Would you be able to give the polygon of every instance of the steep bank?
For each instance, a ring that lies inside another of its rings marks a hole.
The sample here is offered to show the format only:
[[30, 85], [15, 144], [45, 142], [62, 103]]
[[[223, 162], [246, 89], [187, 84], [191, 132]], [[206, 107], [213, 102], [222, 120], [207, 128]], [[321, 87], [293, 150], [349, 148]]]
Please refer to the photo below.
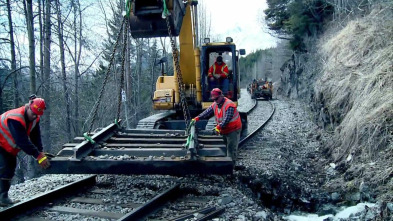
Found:
[[[333, 135], [332, 139], [324, 146], [326, 156], [331, 158], [331, 172], [328, 181], [324, 186], [328, 191], [341, 193], [339, 201], [373, 201], [378, 200], [393, 201], [393, 119], [393, 3], [388, 3], [382, 6], [375, 7], [369, 15], [350, 22], [339, 31], [327, 30], [325, 36], [315, 41], [310, 40], [307, 53], [296, 54], [287, 62], [283, 66], [281, 80], [277, 85], [278, 93], [293, 98], [300, 98], [306, 100], [312, 107], [318, 124]], [[355, 193], [357, 197], [353, 197]]]

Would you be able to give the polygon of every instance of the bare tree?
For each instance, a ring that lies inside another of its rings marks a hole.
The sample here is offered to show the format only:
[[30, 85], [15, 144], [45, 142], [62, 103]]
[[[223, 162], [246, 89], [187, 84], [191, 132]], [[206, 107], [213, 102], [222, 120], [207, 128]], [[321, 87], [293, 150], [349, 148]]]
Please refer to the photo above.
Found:
[[51, 51], [51, 0], [45, 0], [45, 4], [44, 27], [44, 66], [43, 71], [44, 75], [43, 84], [43, 95], [46, 101], [47, 108], [45, 112], [45, 116], [42, 121], [43, 131], [44, 136], [43, 137], [43, 143], [47, 145], [50, 150], [51, 148], [51, 140], [50, 117], [50, 95], [51, 81], [50, 77], [51, 67], [50, 61]]
[[58, 26], [57, 26], [59, 45], [60, 53], [61, 71], [64, 96], [66, 108], [66, 129], [65, 129], [67, 136], [68, 141], [72, 140], [71, 129], [71, 115], [69, 97], [69, 93], [67, 85], [67, 79], [66, 70], [65, 59], [63, 31], [63, 23], [61, 13], [60, 3], [59, 0], [56, 0], [56, 6], [57, 18]]
[[41, 80], [42, 80], [44, 76], [43, 69], [43, 43], [44, 39], [43, 34], [44, 34], [43, 29], [43, 25], [42, 21], [43, 21], [42, 15], [44, 14], [44, 8], [45, 4], [44, 3], [45, 0], [38, 0], [38, 9], [39, 27], [39, 37], [40, 59], [40, 74]]
[[[80, 74], [79, 71], [79, 67], [82, 50], [82, 15], [80, 7], [80, 3], [79, 0], [73, 0], [72, 3], [74, 10], [74, 26], [75, 24], [74, 31], [74, 49], [75, 49], [73, 57], [74, 61], [74, 72], [75, 88], [74, 86], [75, 94], [74, 98], [75, 102], [74, 108], [75, 110], [74, 114], [75, 124], [75, 134], [80, 134], [79, 127], [79, 78]], [[77, 27], [77, 24], [79, 24], [79, 27]]]
[[210, 38], [211, 36], [211, 16], [207, 11], [206, 6], [204, 3], [204, 1], [199, 1], [198, 6], [198, 11], [197, 15], [198, 23], [198, 37], [197, 35], [198, 41], [196, 42], [202, 43], [204, 38]]
[[32, 4], [32, 0], [24, 0], [23, 3], [25, 16], [27, 27], [28, 38], [29, 46], [29, 56], [30, 76], [30, 93], [35, 95], [36, 91], [36, 76], [35, 71], [35, 47], [34, 28], [33, 15]]
[[13, 74], [14, 89], [13, 87], [14, 93], [14, 107], [18, 107], [19, 105], [18, 99], [19, 95], [19, 92], [17, 88], [18, 84], [17, 80], [18, 72], [14, 71], [16, 70], [16, 59], [15, 46], [14, 33], [14, 29], [12, 19], [12, 15], [11, 11], [10, 0], [6, 0], [8, 18], [9, 28], [10, 43], [11, 59], [11, 72], [15, 74]]

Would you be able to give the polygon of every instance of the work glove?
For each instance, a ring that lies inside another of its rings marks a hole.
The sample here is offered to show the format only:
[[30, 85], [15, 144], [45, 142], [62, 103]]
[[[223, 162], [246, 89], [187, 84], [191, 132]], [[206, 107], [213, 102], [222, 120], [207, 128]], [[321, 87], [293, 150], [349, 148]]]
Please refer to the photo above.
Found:
[[38, 163], [41, 168], [46, 169], [50, 166], [50, 164], [49, 160], [45, 154], [44, 152], [41, 152], [37, 158]]
[[192, 119], [192, 122], [195, 123], [199, 121], [199, 117], [196, 117]]
[[221, 127], [222, 126], [218, 125], [214, 128], [215, 133], [217, 134], [221, 134]]
[[44, 151], [45, 157], [46, 155], [49, 160], [55, 157], [55, 155], [47, 152], [45, 152]]

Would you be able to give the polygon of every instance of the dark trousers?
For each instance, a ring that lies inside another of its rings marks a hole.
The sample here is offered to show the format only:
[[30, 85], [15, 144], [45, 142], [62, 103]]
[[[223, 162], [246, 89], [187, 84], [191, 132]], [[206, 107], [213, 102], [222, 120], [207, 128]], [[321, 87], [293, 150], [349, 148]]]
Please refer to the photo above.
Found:
[[17, 158], [3, 149], [4, 148], [0, 147], [0, 179], [3, 180], [11, 180], [13, 177], [14, 176], [17, 163]]
[[227, 151], [227, 156], [233, 158], [231, 159], [235, 162], [237, 159], [237, 153], [239, 141], [240, 139], [241, 129], [240, 129], [227, 134], [223, 134], [223, 138], [225, 145], [226, 143]]

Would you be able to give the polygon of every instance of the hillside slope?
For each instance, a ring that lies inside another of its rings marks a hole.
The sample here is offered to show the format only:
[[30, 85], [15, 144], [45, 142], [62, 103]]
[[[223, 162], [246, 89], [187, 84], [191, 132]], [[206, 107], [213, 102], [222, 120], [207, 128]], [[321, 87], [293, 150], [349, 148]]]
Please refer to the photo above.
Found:
[[334, 188], [341, 187], [344, 191], [359, 190], [364, 193], [365, 188], [371, 188], [377, 191], [369, 194], [376, 194], [383, 198], [391, 198], [393, 186], [392, 178], [393, 174], [393, 95], [393, 13], [392, 7], [378, 7], [364, 18], [351, 22], [335, 36], [321, 45], [321, 52], [325, 62], [322, 75], [315, 86], [316, 101], [325, 104], [325, 110], [329, 116], [330, 121], [334, 126], [334, 139], [328, 145], [328, 152], [332, 154], [333, 159], [342, 175], [335, 179], [328, 187]]
[[309, 102], [315, 112], [315, 120], [319, 122], [319, 125], [332, 133], [333, 137], [325, 147], [325, 153], [330, 156], [335, 174], [325, 186], [328, 190], [340, 191], [344, 194], [360, 193], [360, 200], [393, 200], [393, 72], [393, 3], [388, 3], [382, 6], [375, 7], [368, 15], [350, 22], [339, 31], [327, 30], [325, 35], [309, 46], [307, 54], [294, 54], [293, 58], [283, 66], [279, 91], [285, 96], [296, 98], [301, 98]]

